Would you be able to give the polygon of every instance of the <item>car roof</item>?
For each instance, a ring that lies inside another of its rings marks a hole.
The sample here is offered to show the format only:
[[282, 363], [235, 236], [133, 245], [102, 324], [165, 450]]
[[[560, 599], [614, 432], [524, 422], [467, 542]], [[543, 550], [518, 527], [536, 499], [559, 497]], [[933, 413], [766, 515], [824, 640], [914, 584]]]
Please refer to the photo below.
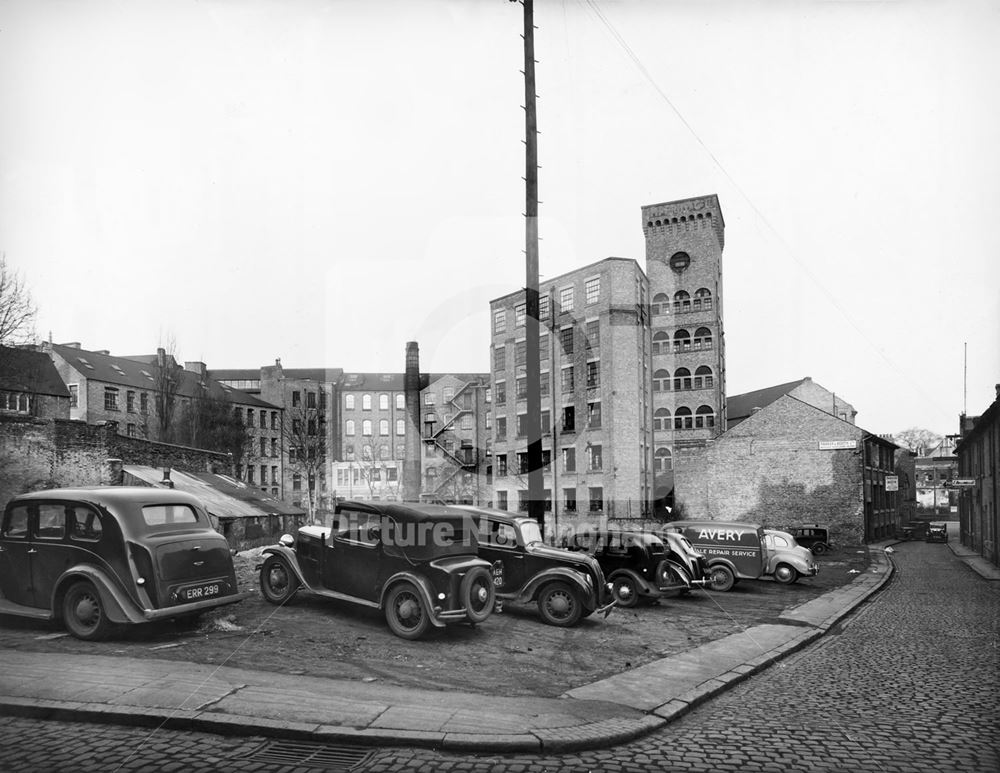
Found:
[[454, 521], [465, 516], [451, 507], [443, 505], [416, 503], [377, 502], [360, 500], [346, 500], [337, 503], [337, 511], [344, 509], [361, 510], [359, 511], [387, 515], [398, 521], [409, 522], [415, 522], [449, 520]]
[[180, 503], [201, 505], [200, 499], [188, 493], [171, 489], [136, 486], [123, 487], [113, 486], [92, 486], [88, 487], [60, 488], [37, 491], [19, 495], [10, 501], [20, 502], [57, 499], [99, 503], [100, 504], [153, 504]]
[[754, 523], [706, 520], [708, 521], [673, 521], [663, 524], [667, 527], [690, 528], [747, 528], [755, 530], [761, 528], [760, 524]]

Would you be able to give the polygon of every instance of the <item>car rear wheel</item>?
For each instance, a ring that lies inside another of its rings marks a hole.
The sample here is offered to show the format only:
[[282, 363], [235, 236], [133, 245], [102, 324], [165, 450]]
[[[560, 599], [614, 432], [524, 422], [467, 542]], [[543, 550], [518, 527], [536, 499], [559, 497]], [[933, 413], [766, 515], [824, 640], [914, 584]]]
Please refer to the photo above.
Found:
[[539, 612], [544, 621], [552, 626], [569, 627], [574, 625], [583, 617], [584, 610], [581, 601], [575, 591], [568, 584], [561, 582], [556, 582], [545, 585], [540, 592], [537, 601]]
[[461, 599], [467, 611], [467, 618], [474, 623], [480, 623], [486, 620], [492, 612], [495, 601], [495, 587], [491, 573], [484, 567], [475, 567], [463, 577], [461, 589]]
[[287, 603], [297, 591], [300, 583], [284, 558], [272, 555], [266, 559], [260, 571], [260, 586], [262, 594], [267, 601], [276, 605], [281, 605]]
[[412, 583], [402, 582], [392, 587], [387, 596], [385, 606], [385, 616], [388, 624], [393, 633], [402, 638], [410, 640], [417, 639], [424, 635], [431, 625], [429, 613], [422, 600], [418, 589]]
[[774, 575], [776, 581], [782, 584], [793, 584], [798, 580], [799, 574], [795, 568], [787, 564], [782, 563], [775, 568]]
[[824, 554], [827, 550], [827, 546], [823, 543], [816, 543], [810, 548], [811, 552], [815, 555], [819, 555]]
[[627, 608], [635, 607], [638, 603], [639, 599], [639, 589], [634, 579], [627, 576], [622, 576], [613, 580], [612, 590], [612, 594], [619, 606]]
[[721, 592], [726, 592], [732, 589], [736, 583], [736, 579], [733, 571], [723, 564], [711, 567], [709, 577], [711, 582], [710, 589]]
[[70, 587], [63, 598], [62, 613], [65, 626], [70, 633], [77, 638], [89, 641], [99, 640], [106, 637], [111, 631], [113, 626], [108, 618], [101, 598], [96, 588], [91, 582], [80, 581]]

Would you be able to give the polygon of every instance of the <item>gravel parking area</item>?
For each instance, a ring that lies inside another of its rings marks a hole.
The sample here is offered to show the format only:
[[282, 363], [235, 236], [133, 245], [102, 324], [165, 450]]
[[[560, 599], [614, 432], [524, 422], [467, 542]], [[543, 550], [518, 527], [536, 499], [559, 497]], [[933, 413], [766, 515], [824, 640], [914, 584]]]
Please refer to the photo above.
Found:
[[[534, 607], [504, 603], [503, 611], [476, 628], [457, 625], [434, 631], [424, 639], [412, 643], [392, 636], [380, 612], [300, 594], [288, 605], [277, 609], [258, 596], [206, 615], [196, 629], [171, 622], [131, 628], [110, 641], [91, 643], [76, 640], [52, 625], [0, 616], [0, 647], [57, 653], [112, 654], [216, 664], [278, 672], [364, 680], [428, 688], [455, 689], [507, 696], [528, 695], [555, 697], [572, 688], [683, 651], [761, 623], [776, 622], [779, 613], [851, 581], [869, 565], [866, 547], [845, 548], [818, 558], [821, 574], [786, 587], [769, 580], [742, 581], [728, 594], [702, 591], [629, 610], [614, 609], [607, 618], [595, 616], [568, 630], [541, 624]], [[244, 590], [257, 590], [257, 554], [237, 555], [238, 578]]]

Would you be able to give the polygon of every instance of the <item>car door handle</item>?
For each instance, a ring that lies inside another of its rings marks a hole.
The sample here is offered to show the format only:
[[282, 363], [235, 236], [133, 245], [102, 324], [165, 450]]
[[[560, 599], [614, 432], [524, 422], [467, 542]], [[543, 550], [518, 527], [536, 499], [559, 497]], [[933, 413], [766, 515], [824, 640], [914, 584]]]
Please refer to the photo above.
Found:
[[32, 548], [31, 548], [27, 550], [28, 555], [29, 554], [34, 554], [38, 552], [36, 549]]

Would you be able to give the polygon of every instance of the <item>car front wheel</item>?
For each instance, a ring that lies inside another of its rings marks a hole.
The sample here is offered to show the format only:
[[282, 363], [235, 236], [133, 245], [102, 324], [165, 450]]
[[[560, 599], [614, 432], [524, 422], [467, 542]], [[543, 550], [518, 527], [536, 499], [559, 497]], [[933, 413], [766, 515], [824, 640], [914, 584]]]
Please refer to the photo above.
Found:
[[491, 573], [484, 567], [475, 567], [467, 573], [463, 579], [461, 589], [461, 601], [465, 605], [467, 618], [474, 623], [480, 623], [486, 620], [492, 612], [495, 600], [495, 587]]
[[722, 565], [716, 565], [711, 568], [710, 573], [711, 589], [716, 591], [723, 592], [731, 590], [736, 583], [736, 579], [733, 571], [726, 566]]
[[576, 624], [583, 615], [583, 606], [577, 594], [568, 584], [561, 582], [556, 582], [546, 585], [540, 592], [537, 601], [539, 612], [544, 621], [551, 625], [562, 627], [570, 627]]
[[797, 570], [793, 567], [787, 564], [779, 564], [775, 569], [774, 576], [776, 581], [782, 584], [792, 584], [796, 582], [799, 576]]
[[623, 576], [613, 580], [612, 594], [619, 606], [627, 608], [635, 607], [638, 603], [639, 599], [639, 590], [635, 580], [627, 576]]
[[267, 601], [276, 605], [285, 604], [295, 593], [299, 586], [298, 580], [284, 558], [271, 555], [265, 561], [260, 572], [260, 586], [262, 594]]
[[412, 583], [404, 582], [396, 585], [389, 591], [385, 605], [385, 614], [388, 625], [394, 634], [402, 638], [410, 640], [417, 639], [426, 633], [431, 624], [428, 610], [423, 603], [418, 589]]
[[108, 618], [98, 591], [91, 582], [83, 581], [76, 583], [69, 588], [63, 599], [62, 612], [65, 626], [72, 635], [83, 640], [91, 641], [103, 639], [111, 632], [112, 625]]

